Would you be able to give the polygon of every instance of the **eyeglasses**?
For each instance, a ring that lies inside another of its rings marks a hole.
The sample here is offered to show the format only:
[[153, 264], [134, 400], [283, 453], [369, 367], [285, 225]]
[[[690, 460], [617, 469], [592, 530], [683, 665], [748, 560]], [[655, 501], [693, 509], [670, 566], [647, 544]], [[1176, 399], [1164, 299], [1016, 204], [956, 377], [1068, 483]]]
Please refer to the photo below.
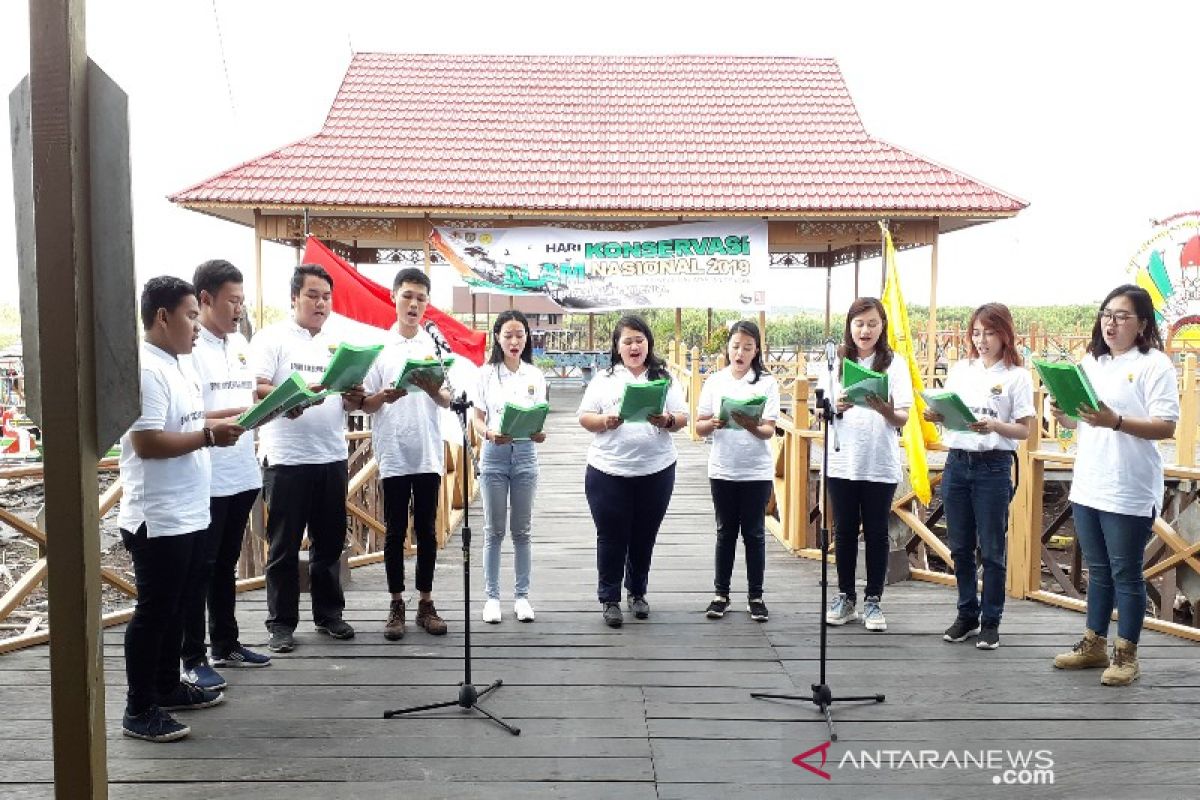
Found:
[[1118, 311], [1102, 310], [1097, 317], [1103, 322], [1113, 322], [1117, 324], [1123, 324], [1132, 319], [1138, 319], [1136, 314], [1124, 311]]

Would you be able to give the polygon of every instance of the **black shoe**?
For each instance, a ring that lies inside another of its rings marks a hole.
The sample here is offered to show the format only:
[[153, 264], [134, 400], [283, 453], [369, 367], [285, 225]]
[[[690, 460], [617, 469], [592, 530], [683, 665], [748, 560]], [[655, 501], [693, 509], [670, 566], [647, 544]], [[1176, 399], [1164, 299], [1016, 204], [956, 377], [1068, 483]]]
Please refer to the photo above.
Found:
[[354, 638], [355, 632], [353, 628], [342, 619], [334, 619], [323, 623], [316, 624], [316, 630], [326, 634], [335, 639], [342, 640], [348, 640]]
[[220, 704], [224, 700], [222, 692], [201, 689], [193, 685], [181, 682], [169, 693], [158, 698], [158, 705], [161, 710], [167, 711], [201, 709], [210, 707]]
[[725, 614], [730, 604], [729, 596], [716, 595], [706, 609], [706, 616], [710, 619], [721, 619]]
[[628, 599], [628, 608], [634, 615], [636, 619], [643, 620], [648, 618], [650, 613], [650, 607], [644, 595], [640, 596], [630, 595]]
[[623, 614], [619, 604], [615, 602], [605, 602], [603, 605], [603, 618], [606, 625], [613, 628], [620, 628], [623, 623]]
[[295, 641], [292, 631], [280, 628], [275, 628], [270, 631], [268, 645], [268, 649], [273, 652], [282, 653], [292, 652], [295, 647]]
[[957, 643], [965, 641], [968, 638], [980, 632], [980, 628], [978, 619], [965, 618], [960, 616], [955, 621], [945, 632], [943, 636], [944, 641]]
[[124, 714], [122, 724], [122, 732], [125, 736], [158, 743], [170, 742], [185, 738], [190, 732], [190, 728], [174, 719], [171, 715], [157, 706], [154, 706], [139, 715]]
[[768, 611], [765, 603], [760, 596], [759, 598], [750, 598], [748, 604], [748, 609], [752, 620], [759, 622], [764, 622], [768, 620]]
[[994, 650], [998, 648], [1000, 644], [998, 630], [998, 623], [987, 623], [982, 626], [976, 646], [980, 650]]

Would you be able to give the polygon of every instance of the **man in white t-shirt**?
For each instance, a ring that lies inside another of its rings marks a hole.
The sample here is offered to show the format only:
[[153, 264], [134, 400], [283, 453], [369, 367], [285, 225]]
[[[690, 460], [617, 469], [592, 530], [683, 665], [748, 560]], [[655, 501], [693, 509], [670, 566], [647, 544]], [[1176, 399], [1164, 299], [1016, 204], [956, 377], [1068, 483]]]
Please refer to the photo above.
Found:
[[210, 446], [234, 446], [243, 430], [232, 420], [206, 417], [199, 382], [187, 356], [199, 332], [199, 309], [192, 285], [175, 277], [158, 277], [146, 282], [139, 302], [145, 337], [141, 350], [140, 381], [141, 414], [121, 440], [120, 475], [124, 492], [117, 520], [123, 542], [132, 559], [138, 596], [134, 613], [125, 633], [124, 646], [128, 691], [122, 726], [124, 735], [154, 742], [174, 741], [187, 735], [190, 729], [170, 716], [170, 710], [202, 708], [221, 703], [224, 695], [182, 682], [179, 669], [184, 600], [197, 591], [203, 533], [209, 524]]
[[[340, 581], [340, 559], [346, 540], [347, 444], [344, 431], [345, 413], [361, 408], [364, 396], [360, 385], [336, 397], [328, 397], [296, 414], [266, 423], [261, 430], [264, 496], [268, 509], [267, 534], [269, 550], [265, 571], [268, 611], [269, 650], [288, 653], [295, 648], [294, 632], [299, 620], [299, 549], [307, 528], [309, 543], [309, 570], [313, 620], [317, 630], [337, 639], [353, 639], [354, 629], [342, 619], [345, 601]], [[322, 329], [332, 310], [333, 278], [319, 265], [296, 266], [291, 283], [293, 318], [261, 330], [253, 339], [252, 350], [259, 399], [263, 398], [296, 371], [312, 386], [316, 386], [340, 342]]]
[[[242, 646], [235, 614], [236, 572], [247, 522], [263, 481], [255, 455], [254, 435], [246, 435], [233, 447], [211, 453], [210, 524], [205, 533], [199, 591], [186, 599], [182, 656], [185, 679], [204, 689], [224, 689], [226, 682], [213, 666], [268, 666], [271, 658]], [[191, 362], [200, 379], [206, 413], [215, 417], [235, 417], [254, 404], [256, 381], [250, 362], [250, 344], [238, 330], [244, 311], [243, 274], [227, 260], [211, 260], [199, 265], [192, 278], [200, 308], [200, 334], [192, 351]], [[212, 651], [211, 665], [205, 649], [206, 611]]]
[[411, 498], [417, 551], [416, 587], [420, 597], [415, 623], [433, 635], [444, 635], [448, 629], [433, 604], [432, 589], [437, 550], [435, 523], [444, 458], [439, 409], [450, 407], [451, 395], [447, 387], [433, 381], [415, 380], [420, 390], [409, 393], [394, 386], [408, 359], [442, 359], [448, 355], [420, 324], [428, 304], [431, 287], [429, 277], [420, 269], [406, 268], [397, 274], [392, 285], [398, 320], [394, 339], [387, 344], [364, 380], [367, 396], [362, 409], [372, 415], [372, 442], [383, 486], [386, 532], [384, 556], [391, 603], [384, 629], [385, 638], [392, 641], [402, 638], [405, 631], [405, 609], [404, 540], [407, 533]]

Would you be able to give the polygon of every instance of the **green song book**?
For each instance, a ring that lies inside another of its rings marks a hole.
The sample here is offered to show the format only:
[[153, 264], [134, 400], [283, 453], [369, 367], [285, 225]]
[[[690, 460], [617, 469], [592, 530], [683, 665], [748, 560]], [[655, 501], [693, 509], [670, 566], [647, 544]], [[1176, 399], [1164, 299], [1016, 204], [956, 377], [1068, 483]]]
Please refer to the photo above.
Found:
[[848, 400], [858, 406], [867, 406], [867, 396], [874, 395], [885, 401], [890, 397], [887, 373], [876, 372], [861, 366], [856, 362], [849, 359], [844, 359], [842, 373], [843, 396]]
[[624, 422], [645, 423], [649, 416], [662, 414], [665, 406], [666, 397], [670, 384], [670, 378], [665, 378], [642, 383], [630, 383], [625, 386], [618, 415]]
[[362, 383], [368, 371], [383, 348], [383, 345], [357, 346], [342, 342], [333, 355], [319, 383], [331, 392], [341, 393], [352, 387]]
[[933, 410], [943, 416], [942, 425], [949, 430], [963, 432], [971, 432], [969, 426], [979, 421], [956, 392], [948, 391], [931, 391], [922, 391], [922, 396]]
[[528, 440], [533, 435], [541, 432], [550, 409], [548, 403], [542, 403], [527, 407], [506, 403], [501, 420], [500, 433], [516, 440]]
[[412, 381], [415, 375], [427, 376], [440, 385], [446, 381], [446, 370], [454, 363], [454, 357], [451, 356], [442, 361], [434, 358], [424, 359], [408, 359], [400, 374], [394, 383], [394, 387], [408, 391], [423, 391]]
[[1064, 413], [1075, 419], [1080, 419], [1080, 406], [1092, 410], [1098, 410], [1100, 403], [1092, 386], [1085, 373], [1079, 365], [1069, 362], [1048, 362], [1037, 359], [1032, 360], [1041, 378], [1053, 397], [1055, 403]]
[[291, 376], [273, 390], [269, 395], [242, 414], [237, 421], [238, 425], [248, 430], [258, 427], [295, 408], [323, 401], [325, 397], [333, 393], [328, 391], [316, 392], [310, 390], [298, 372], [293, 372]]
[[767, 398], [763, 396], [758, 396], [738, 401], [732, 398], [722, 398], [718, 418], [727, 425], [729, 429], [738, 430], [743, 428], [732, 418], [732, 413], [738, 413], [752, 418], [757, 425], [761, 421]]

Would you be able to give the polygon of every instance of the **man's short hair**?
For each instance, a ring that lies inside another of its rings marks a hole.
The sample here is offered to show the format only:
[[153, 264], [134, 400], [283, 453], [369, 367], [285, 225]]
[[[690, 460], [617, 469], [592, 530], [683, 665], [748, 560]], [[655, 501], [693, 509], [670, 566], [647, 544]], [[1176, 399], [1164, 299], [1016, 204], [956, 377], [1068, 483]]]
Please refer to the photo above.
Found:
[[431, 282], [429, 276], [421, 269], [409, 267], [399, 271], [396, 275], [393, 282], [393, 293], [398, 290], [403, 283], [407, 282], [421, 285], [425, 288], [427, 292], [431, 292]]
[[219, 259], [207, 261], [199, 265], [195, 270], [192, 283], [194, 285], [198, 301], [202, 291], [207, 293], [214, 298], [225, 283], [243, 284], [244, 280], [242, 272], [228, 261]]
[[333, 279], [325, 269], [319, 265], [315, 264], [302, 264], [295, 268], [291, 281], [291, 296], [293, 300], [298, 297], [303, 288], [306, 276], [312, 276], [328, 282], [331, 292], [334, 285]]
[[176, 310], [185, 297], [196, 294], [193, 285], [179, 278], [172, 276], [160, 276], [149, 279], [144, 286], [140, 301], [140, 313], [144, 330], [152, 329], [158, 309], [164, 309], [169, 313]]

